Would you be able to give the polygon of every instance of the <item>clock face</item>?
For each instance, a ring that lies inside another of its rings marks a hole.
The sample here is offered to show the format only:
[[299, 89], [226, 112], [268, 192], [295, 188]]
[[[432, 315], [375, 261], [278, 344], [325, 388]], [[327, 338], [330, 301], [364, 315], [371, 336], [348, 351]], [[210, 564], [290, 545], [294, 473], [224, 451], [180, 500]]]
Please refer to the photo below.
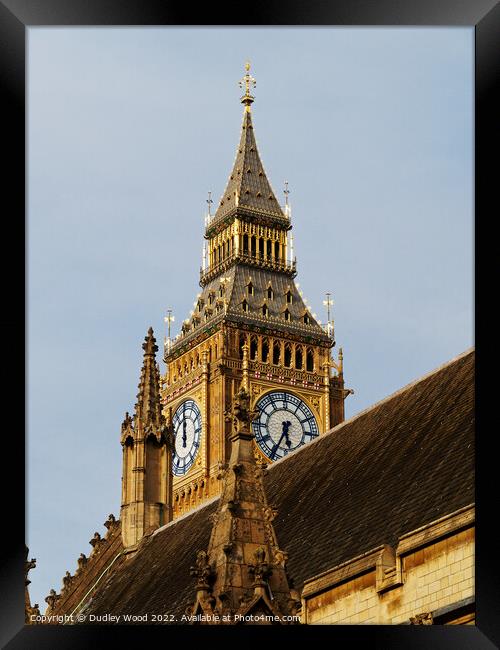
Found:
[[175, 449], [172, 461], [172, 468], [174, 475], [181, 476], [187, 473], [194, 461], [200, 445], [201, 433], [201, 413], [196, 403], [192, 400], [185, 400], [177, 409], [172, 419], [175, 441]]
[[257, 419], [252, 423], [253, 430], [257, 442], [264, 454], [271, 460], [276, 460], [318, 436], [319, 432], [316, 420], [310, 409], [302, 400], [290, 393], [284, 392], [274, 392], [268, 394], [259, 400], [256, 407], [259, 412]]

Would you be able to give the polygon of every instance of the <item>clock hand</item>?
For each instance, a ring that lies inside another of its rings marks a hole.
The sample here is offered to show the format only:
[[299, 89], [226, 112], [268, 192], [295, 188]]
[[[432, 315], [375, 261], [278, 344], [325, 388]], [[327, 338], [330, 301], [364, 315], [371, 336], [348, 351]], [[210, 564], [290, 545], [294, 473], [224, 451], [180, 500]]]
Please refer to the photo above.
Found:
[[271, 457], [274, 457], [275, 453], [281, 442], [281, 441], [285, 435], [284, 431], [276, 444], [275, 444], [271, 451]]
[[183, 448], [185, 448], [186, 447], [187, 435], [186, 429], [187, 425], [186, 420], [184, 420], [183, 423], [183, 428], [182, 443]]
[[288, 431], [291, 425], [291, 421], [285, 421], [287, 422], [282, 422], [283, 430], [283, 434], [285, 437], [285, 442], [288, 448], [290, 448], [292, 444], [292, 443], [289, 437]]

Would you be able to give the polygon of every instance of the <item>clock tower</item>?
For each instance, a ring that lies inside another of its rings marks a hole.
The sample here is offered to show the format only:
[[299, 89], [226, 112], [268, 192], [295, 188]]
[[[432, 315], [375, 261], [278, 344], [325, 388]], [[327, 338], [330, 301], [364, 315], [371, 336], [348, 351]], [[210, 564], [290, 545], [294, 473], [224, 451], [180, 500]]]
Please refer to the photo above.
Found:
[[183, 322], [178, 337], [166, 339], [164, 359], [167, 368], [162, 380], [161, 393], [164, 413], [174, 433], [172, 465], [173, 477], [173, 517], [178, 517], [207, 499], [221, 493], [221, 477], [230, 456], [231, 410], [233, 397], [243, 385], [250, 394], [251, 406], [259, 414], [252, 424], [255, 436], [254, 453], [260, 462], [273, 462], [344, 421], [344, 398], [352, 391], [344, 388], [341, 349], [336, 360], [330, 354], [335, 344], [332, 322], [323, 329], [304, 302], [295, 282], [296, 262], [293, 252], [291, 213], [286, 189], [284, 206], [280, 206], [267, 177], [259, 155], [253, 128], [251, 107], [254, 99], [250, 91], [255, 84], [247, 62], [245, 75], [240, 83], [244, 91], [241, 101], [244, 106], [241, 134], [234, 165], [214, 215], [209, 208], [206, 219], [200, 285], [194, 312]]

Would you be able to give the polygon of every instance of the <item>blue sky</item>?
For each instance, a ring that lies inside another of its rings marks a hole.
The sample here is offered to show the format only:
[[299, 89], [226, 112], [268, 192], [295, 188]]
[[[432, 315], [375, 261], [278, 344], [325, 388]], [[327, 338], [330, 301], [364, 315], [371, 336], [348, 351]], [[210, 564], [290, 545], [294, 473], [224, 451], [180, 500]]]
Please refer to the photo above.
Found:
[[299, 285], [320, 319], [325, 320], [322, 303], [326, 290], [333, 294], [337, 346], [343, 347], [346, 384], [356, 391], [345, 404], [348, 418], [473, 345], [473, 28], [324, 28], [308, 29], [30, 28], [28, 42], [28, 334], [27, 527], [30, 552], [39, 562], [30, 575], [32, 601], [41, 604], [52, 586], [59, 592], [64, 571], [75, 572], [78, 554], [91, 552], [89, 541], [111, 512], [119, 517], [121, 478], [120, 426], [125, 411], [134, 408], [142, 356], [141, 342], [151, 324], [161, 341], [166, 308], [173, 308], [177, 325], [188, 316], [197, 292], [207, 191], [218, 204], [234, 159], [242, 115], [238, 83], [248, 58], [257, 81], [253, 119], [262, 160], [278, 198], [285, 179], [289, 182]]

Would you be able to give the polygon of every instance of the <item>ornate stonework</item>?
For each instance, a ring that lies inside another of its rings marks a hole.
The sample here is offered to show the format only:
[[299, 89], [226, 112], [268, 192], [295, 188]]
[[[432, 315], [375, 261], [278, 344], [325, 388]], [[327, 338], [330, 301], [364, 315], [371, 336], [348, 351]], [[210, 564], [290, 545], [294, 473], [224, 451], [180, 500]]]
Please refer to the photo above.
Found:
[[249, 393], [242, 387], [234, 396], [232, 412], [231, 457], [222, 479], [223, 488], [217, 511], [212, 518], [213, 526], [208, 551], [198, 550], [195, 564], [191, 569], [191, 574], [196, 580], [196, 598], [192, 607], [187, 609], [193, 623], [224, 624], [267, 622], [276, 624], [285, 623], [284, 616], [297, 613], [300, 608], [300, 602], [296, 594], [290, 590], [286, 569], [287, 554], [279, 548], [272, 521], [276, 515], [276, 510], [268, 504], [262, 480], [263, 470], [257, 465], [254, 455], [251, 422], [257, 414], [252, 408]]
[[[137, 400], [133, 419], [127, 411], [121, 430], [121, 442], [123, 449], [122, 500], [121, 511], [121, 529], [124, 547], [132, 550], [144, 536], [172, 519], [172, 510], [171, 433], [162, 410], [160, 394], [160, 372], [154, 358], [157, 348], [152, 328], [150, 328], [143, 344], [144, 356]], [[97, 532], [92, 543], [94, 548], [92, 553], [97, 552], [103, 542]], [[111, 515], [105, 527], [110, 528], [116, 523]]]
[[[201, 290], [196, 299], [193, 312], [182, 324], [180, 336], [166, 340], [164, 359], [168, 368], [162, 380], [162, 400], [165, 417], [170, 410], [175, 413], [187, 400], [194, 400], [201, 413], [201, 440], [197, 459], [183, 474], [174, 477], [173, 517], [177, 517], [187, 512], [204, 500], [221, 493], [218, 463], [227, 463], [230, 453], [230, 422], [225, 418], [232, 399], [241, 386], [243, 375], [243, 346], [248, 346], [248, 388], [252, 409], [261, 397], [272, 391], [286, 390], [304, 402], [315, 416], [319, 433], [323, 433], [344, 420], [344, 400], [350, 391], [345, 390], [341, 354], [336, 362], [331, 357], [331, 348], [335, 345], [332, 328], [321, 326], [306, 304], [295, 282], [296, 266], [290, 232], [292, 227], [287, 187], [285, 207], [279, 205], [262, 165], [255, 137], [250, 104], [246, 103], [235, 162], [215, 215], [207, 215], [205, 234], [204, 263], [200, 277]], [[262, 461], [269, 460], [256, 446], [256, 454]], [[193, 497], [194, 487], [202, 485]]]

